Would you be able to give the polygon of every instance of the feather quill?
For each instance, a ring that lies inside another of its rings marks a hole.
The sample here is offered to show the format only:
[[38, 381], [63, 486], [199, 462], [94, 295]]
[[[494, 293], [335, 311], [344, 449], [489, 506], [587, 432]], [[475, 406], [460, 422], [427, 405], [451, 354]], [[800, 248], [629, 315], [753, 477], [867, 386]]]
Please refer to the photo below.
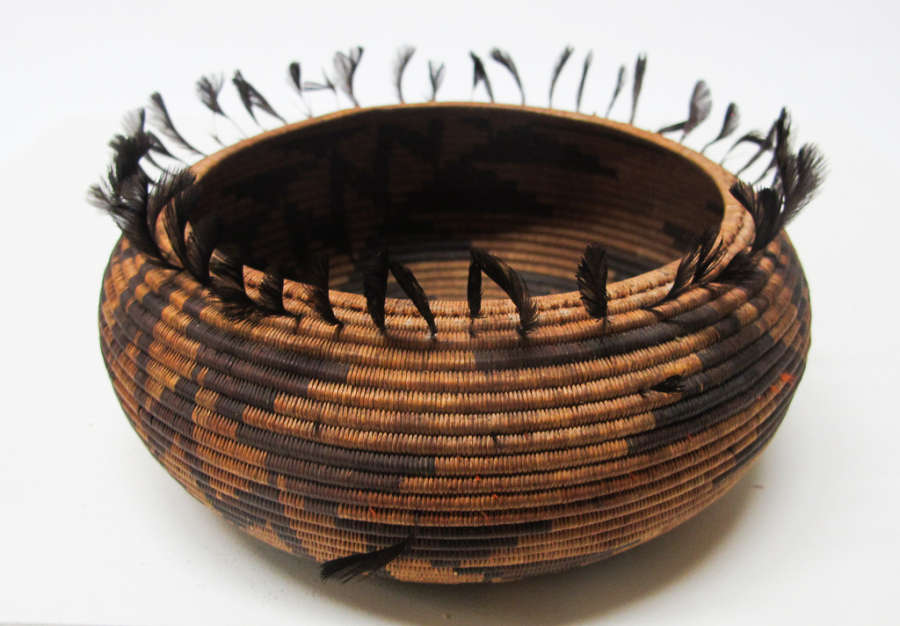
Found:
[[189, 217], [193, 212], [198, 195], [196, 185], [190, 185], [185, 187], [172, 197], [170, 201], [165, 205], [163, 222], [165, 233], [174, 254], [182, 268], [188, 269], [187, 257], [186, 230]]
[[637, 57], [634, 71], [632, 93], [632, 103], [629, 123], [633, 125], [636, 114], [639, 99], [642, 88], [647, 63], [647, 59], [646, 55], [642, 54]]
[[210, 214], [191, 222], [191, 228], [187, 238], [186, 253], [186, 266], [191, 275], [201, 284], [206, 285], [210, 283], [210, 260], [221, 233], [221, 222], [216, 214]]
[[254, 121], [261, 127], [255, 113], [255, 109], [261, 110], [273, 117], [279, 120], [284, 124], [289, 123], [281, 115], [277, 113], [262, 94], [251, 84], [244, 78], [240, 70], [236, 70], [232, 78], [232, 82], [237, 90], [242, 103], [248, 113]]
[[430, 86], [431, 84], [431, 94], [429, 100], [431, 101], [435, 101], [439, 90], [443, 82], [445, 74], [445, 64], [443, 63], [438, 64], [430, 59], [428, 63]]
[[394, 84], [398, 99], [401, 104], [405, 102], [402, 89], [402, 81], [403, 75], [417, 48], [407, 45], [402, 47], [398, 52], [394, 65], [393, 72]]
[[312, 117], [312, 111], [308, 104], [304, 95], [304, 84], [302, 80], [302, 72], [301, 63], [294, 61], [289, 64], [288, 71], [288, 75], [290, 83], [298, 95], [304, 106], [307, 117]]
[[206, 154], [195, 147], [186, 140], [175, 127], [160, 92], [155, 92], [150, 96], [151, 106], [151, 112], [154, 116], [154, 120], [161, 132], [183, 148], [188, 151], [201, 156], [206, 156]]
[[467, 283], [467, 299], [471, 318], [479, 316], [481, 311], [482, 293], [482, 273], [481, 268], [477, 260], [473, 256], [470, 262]]
[[727, 107], [722, 126], [720, 131], [717, 136], [704, 145], [701, 151], [702, 155], [707, 149], [716, 143], [730, 136], [738, 128], [740, 121], [740, 117], [738, 107], [733, 101]]
[[[526, 284], [519, 274], [508, 265], [497, 257], [479, 248], [473, 247], [470, 250], [471, 258], [485, 274], [503, 290], [513, 302], [517, 309], [520, 321], [520, 332], [526, 333], [534, 327], [537, 322], [537, 311]], [[472, 310], [470, 300], [470, 315], [474, 317], [477, 313]]]
[[258, 310], [256, 305], [248, 296], [245, 289], [243, 274], [243, 264], [233, 246], [226, 249], [219, 249], [210, 261], [210, 280], [209, 287], [220, 305], [221, 313], [228, 319], [234, 321], [250, 318], [257, 314]]
[[329, 288], [329, 279], [330, 269], [328, 256], [324, 254], [317, 254], [311, 258], [308, 269], [309, 273], [310, 296], [314, 310], [327, 323], [338, 326], [344, 325], [336, 316], [330, 301]]
[[475, 53], [470, 51], [470, 57], [473, 63], [473, 94], [479, 83], [484, 83], [486, 91], [490, 101], [494, 103], [494, 97], [490, 81], [487, 74], [485, 67], [482, 60]]
[[387, 252], [383, 249], [374, 253], [370, 259], [364, 271], [363, 280], [363, 288], [366, 301], [367, 310], [375, 326], [381, 331], [385, 331], [385, 305], [389, 264]]
[[610, 113], [618, 97], [624, 86], [626, 78], [626, 65], [621, 65], [618, 70], [617, 77], [613, 93], [604, 116], [609, 119]]
[[606, 251], [600, 244], [593, 242], [587, 246], [578, 267], [576, 278], [582, 301], [589, 315], [598, 319], [606, 318], [608, 310], [608, 297], [606, 288], [608, 277], [608, 264]]
[[506, 68], [513, 78], [520, 93], [521, 100], [521, 104], [524, 105], [526, 101], [524, 88], [516, 66], [512, 58], [508, 52], [499, 49], [495, 47], [490, 52], [491, 58]]
[[322, 581], [333, 578], [345, 583], [359, 576], [365, 576], [382, 569], [409, 549], [412, 539], [411, 535], [401, 541], [385, 548], [365, 553], [357, 553], [325, 562], [321, 565], [320, 574]]
[[401, 288], [407, 296], [413, 303], [426, 322], [433, 338], [437, 333], [437, 329], [434, 315], [431, 310], [429, 302], [424, 290], [419, 283], [410, 269], [404, 265], [394, 262], [390, 262], [390, 271]]
[[574, 51], [574, 48], [570, 46], [566, 46], [561, 53], [555, 64], [552, 72], [549, 90], [548, 107], [552, 109], [552, 102], [556, 84], [563, 69]]
[[272, 266], [264, 274], [258, 287], [258, 305], [265, 313], [276, 315], [285, 313], [283, 298], [284, 277], [279, 268]]
[[333, 62], [337, 87], [349, 98], [355, 107], [360, 107], [359, 103], [354, 93], [354, 78], [363, 54], [364, 48], [360, 46], [356, 46], [355, 48], [351, 48], [347, 54], [339, 51], [335, 53]]
[[588, 74], [593, 60], [593, 51], [589, 51], [584, 60], [582, 70], [581, 76], [578, 87], [576, 97], [576, 111], [580, 112], [582, 99]]
[[683, 142], [687, 135], [708, 118], [712, 107], [711, 93], [704, 80], [699, 80], [695, 85], [693, 89], [689, 104], [689, 113], [688, 117], [685, 121], [677, 123], [662, 128], [657, 132], [664, 134], [671, 132], [682, 131], [680, 141]]

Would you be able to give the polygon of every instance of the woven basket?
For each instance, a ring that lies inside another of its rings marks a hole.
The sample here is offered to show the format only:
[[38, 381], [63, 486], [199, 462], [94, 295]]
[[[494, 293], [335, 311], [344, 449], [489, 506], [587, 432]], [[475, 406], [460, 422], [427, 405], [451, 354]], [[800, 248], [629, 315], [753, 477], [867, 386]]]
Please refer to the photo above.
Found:
[[[348, 110], [265, 132], [201, 160], [190, 168], [196, 180], [188, 237], [204, 216], [215, 215], [223, 233], [241, 233], [243, 282], [250, 301], [260, 301], [264, 271], [294, 256], [300, 244], [328, 256], [330, 273], [327, 295], [337, 324], [316, 314], [315, 287], [305, 280], [283, 280], [283, 311], [240, 318], [180, 264], [164, 210], [154, 223], [162, 264], [122, 237], [115, 247], [104, 277], [99, 316], [103, 356], [124, 411], [152, 454], [188, 492], [251, 535], [277, 548], [323, 562], [374, 554], [375, 563], [362, 566], [399, 580], [441, 583], [506, 581], [596, 562], [654, 538], [697, 514], [733, 486], [771, 438], [784, 416], [803, 370], [809, 343], [809, 300], [803, 272], [786, 234], [777, 234], [739, 285], [717, 279], [717, 272], [673, 292], [681, 258], [706, 227], [718, 231], [720, 270], [754, 242], [754, 218], [729, 192], [736, 177], [698, 153], [656, 134], [597, 117], [517, 106], [435, 103]], [[393, 279], [387, 286], [383, 331], [372, 323], [361, 252], [376, 239], [419, 280], [434, 315], [436, 334]], [[526, 282], [537, 317], [523, 333], [521, 311], [496, 284], [486, 280], [480, 314], [472, 317], [466, 298], [470, 251], [474, 246], [500, 258]], [[602, 243], [608, 264], [607, 311], [602, 320], [588, 314], [574, 274], [589, 242]]]

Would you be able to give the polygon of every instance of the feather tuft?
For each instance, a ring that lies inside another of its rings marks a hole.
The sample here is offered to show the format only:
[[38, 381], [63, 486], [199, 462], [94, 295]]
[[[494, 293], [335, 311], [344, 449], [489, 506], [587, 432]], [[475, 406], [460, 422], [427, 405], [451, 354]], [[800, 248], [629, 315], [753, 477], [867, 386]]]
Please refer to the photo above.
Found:
[[720, 131], [717, 136], [704, 145], [701, 151], [702, 155], [707, 149], [716, 143], [730, 136], [736, 130], [740, 123], [740, 117], [738, 107], [733, 101], [727, 107], [722, 126]]
[[520, 93], [521, 99], [521, 104], [525, 106], [526, 100], [524, 88], [516, 66], [512, 58], [508, 52], [499, 49], [495, 47], [490, 52], [491, 58], [506, 68], [513, 78]]
[[[537, 322], [537, 311], [526, 284], [519, 274], [508, 265], [497, 257], [479, 248], [473, 247], [470, 250], [472, 261], [494, 282], [502, 289], [513, 302], [518, 312], [520, 323], [520, 332], [524, 334], [533, 329]], [[470, 315], [474, 317], [477, 313], [471, 306], [472, 302], [470, 299]], [[478, 309], [480, 312], [480, 297]]]
[[210, 272], [211, 276], [209, 287], [219, 304], [223, 316], [232, 321], [236, 321], [251, 318], [257, 314], [258, 310], [256, 305], [246, 293], [243, 275], [243, 263], [234, 247], [229, 247], [224, 250], [218, 249], [210, 262]]
[[365, 49], [361, 45], [350, 49], [348, 53], [344, 53], [340, 51], [336, 52], [333, 59], [336, 85], [351, 101], [355, 107], [359, 107], [360, 105], [354, 93], [354, 78]]
[[284, 124], [288, 123], [286, 119], [276, 112], [263, 95], [251, 84], [244, 78], [240, 70], [236, 70], [233, 75], [232, 82], [237, 90], [242, 103], [248, 113], [257, 125], [261, 126], [256, 116], [255, 109], [263, 111], [269, 115], [276, 118]]
[[388, 547], [364, 553], [357, 553], [328, 561], [322, 564], [319, 571], [322, 581], [333, 578], [345, 583], [359, 576], [365, 576], [382, 569], [409, 549], [412, 541], [412, 534], [403, 540]]
[[642, 89], [643, 82], [647, 64], [647, 56], [641, 53], [636, 59], [633, 79], [631, 112], [629, 120], [629, 124], [634, 124], [639, 99]]
[[583, 64], [581, 76], [576, 95], [576, 111], [580, 112], [581, 108], [581, 105], [587, 78], [593, 59], [593, 51], [589, 51], [585, 57]]
[[161, 94], [157, 91], [150, 95], [151, 107], [151, 112], [158, 127], [162, 133], [186, 150], [200, 156], [206, 156], [206, 154], [195, 147], [187, 141], [175, 127]]
[[606, 289], [608, 277], [608, 263], [606, 251], [600, 244], [593, 242], [587, 246], [578, 267], [576, 278], [582, 301], [589, 315], [598, 319], [606, 318], [608, 311], [608, 297]]
[[604, 117], [608, 118], [617, 99], [625, 84], [627, 70], [625, 65], [621, 65], [618, 70], [615, 86], [609, 103]]
[[403, 75], [411, 59], [415, 53], [416, 48], [408, 45], [402, 47], [398, 50], [393, 69], [394, 86], [397, 94], [398, 101], [401, 103], [405, 102], [402, 89], [402, 81]]
[[363, 280], [363, 288], [366, 301], [367, 310], [375, 326], [381, 331], [385, 331], [385, 305], [389, 267], [387, 250], [381, 249], [371, 256], [364, 271]]
[[470, 57], [473, 63], [473, 93], [479, 83], [483, 83], [490, 101], [494, 102], [494, 96], [490, 81], [483, 62], [480, 57], [473, 52], [470, 51]]
[[258, 287], [258, 305], [265, 313], [275, 315], [284, 314], [285, 310], [283, 301], [284, 276], [278, 267], [272, 266], [264, 274]]
[[562, 71], [574, 51], [573, 47], [567, 45], [563, 50], [557, 60], [553, 68], [549, 90], [548, 107], [552, 109], [553, 96], [557, 82]]
[[433, 338], [437, 333], [437, 329], [434, 315], [431, 310], [429, 302], [424, 290], [419, 283], [410, 269], [404, 265], [394, 262], [390, 262], [390, 271], [401, 288], [407, 296], [413, 303], [426, 322]]
[[437, 99], [437, 94], [443, 82], [445, 74], [445, 63], [438, 63], [429, 59], [428, 63], [430, 86], [431, 84], [431, 94], [429, 100], [433, 102]]
[[329, 294], [329, 284], [330, 268], [328, 255], [318, 254], [311, 257], [308, 267], [310, 294], [313, 309], [324, 321], [332, 325], [339, 326], [344, 325], [335, 315]]

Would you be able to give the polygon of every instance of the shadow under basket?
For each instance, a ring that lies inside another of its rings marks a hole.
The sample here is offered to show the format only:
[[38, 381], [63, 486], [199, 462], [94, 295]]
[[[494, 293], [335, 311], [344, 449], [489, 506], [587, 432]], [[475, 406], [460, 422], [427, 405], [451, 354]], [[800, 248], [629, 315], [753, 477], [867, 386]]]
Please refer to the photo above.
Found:
[[[115, 247], [104, 278], [100, 309], [101, 348], [118, 397], [132, 425], [155, 457], [187, 491], [248, 533], [279, 549], [314, 559], [407, 581], [445, 583], [503, 581], [590, 564], [652, 539], [697, 514], [733, 486], [769, 441], [783, 418], [804, 368], [809, 342], [809, 300], [802, 269], [785, 233], [776, 235], [740, 285], [711, 279], [670, 294], [680, 258], [703, 230], [717, 226], [724, 264], [753, 241], [754, 219], [728, 191], [736, 177], [695, 151], [633, 126], [577, 114], [515, 106], [441, 103], [349, 110], [268, 131], [193, 164], [197, 191], [190, 225], [215, 221], [220, 249], [239, 249], [248, 310], [266, 299], [259, 289], [271, 267], [285, 268], [280, 304], [262, 313], [234, 316], [203, 282], [179, 267], [163, 212], [154, 227], [168, 265], [154, 262], [123, 237]], [[470, 249], [486, 250], [518, 272], [537, 314], [523, 333], [521, 311], [494, 281], [485, 279], [479, 315], [470, 316]], [[383, 330], [373, 323], [366, 284], [373, 250], [383, 250], [415, 276], [433, 313], [435, 333], [393, 277], [387, 283]], [[586, 245], [595, 241], [606, 249], [608, 312], [601, 320], [588, 315], [574, 277]], [[296, 262], [313, 254], [328, 260], [331, 321], [316, 312], [315, 289]]]

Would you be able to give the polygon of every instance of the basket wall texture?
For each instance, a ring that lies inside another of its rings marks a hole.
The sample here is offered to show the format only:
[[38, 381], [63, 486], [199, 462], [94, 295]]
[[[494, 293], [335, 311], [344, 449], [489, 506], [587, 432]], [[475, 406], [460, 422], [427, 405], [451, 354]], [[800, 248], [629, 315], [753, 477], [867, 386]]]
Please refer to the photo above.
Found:
[[[489, 103], [426, 103], [345, 110], [261, 133], [203, 158], [181, 174], [150, 183], [141, 165], [114, 164], [103, 198], [125, 234], [114, 247], [103, 281], [99, 313], [102, 354], [124, 412], [154, 457], [189, 493], [247, 532], [272, 546], [325, 564], [323, 574], [346, 579], [369, 571], [406, 581], [445, 583], [505, 581], [593, 563], [656, 537], [698, 513], [735, 484], [772, 437], [783, 419], [802, 373], [810, 341], [808, 288], [798, 258], [782, 226], [792, 207], [791, 162], [803, 184], [803, 153], [782, 155], [774, 186], [758, 192], [700, 153], [657, 134], [595, 116]], [[783, 119], [778, 140], [787, 145]]]

